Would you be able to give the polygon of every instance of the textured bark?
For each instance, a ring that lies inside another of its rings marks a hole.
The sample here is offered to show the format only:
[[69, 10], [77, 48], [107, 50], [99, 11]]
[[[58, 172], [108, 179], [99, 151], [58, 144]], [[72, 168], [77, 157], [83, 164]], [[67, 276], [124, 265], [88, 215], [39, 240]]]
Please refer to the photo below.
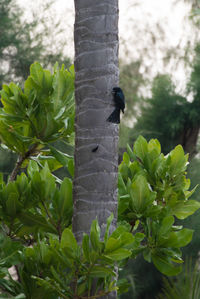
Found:
[[[110, 123], [106, 121], [108, 117], [113, 110], [114, 105], [111, 92], [113, 87], [118, 85], [119, 76], [118, 63], [118, 0], [75, 0], [75, 24], [74, 29], [75, 51], [75, 94], [76, 106], [75, 129], [75, 166], [74, 189], [74, 205], [73, 230], [78, 241], [81, 241], [83, 232], [89, 233], [92, 220], [97, 218], [102, 229], [104, 230], [107, 218], [113, 211], [115, 218], [112, 229], [115, 226], [117, 214], [117, 188], [118, 166], [118, 156], [117, 152], [118, 144], [118, 125]], [[97, 151], [91, 151], [98, 146]]]
[[189, 153], [189, 159], [191, 160], [197, 153], [197, 149], [196, 149], [198, 137], [199, 135], [199, 129], [200, 129], [198, 125], [195, 126], [187, 127], [186, 126], [183, 131], [180, 138], [180, 142], [183, 147], [183, 148], [186, 153]]
[[[114, 220], [111, 226], [111, 230], [115, 229], [117, 214], [117, 189], [118, 167], [118, 125], [108, 122], [107, 118], [114, 109], [114, 105], [112, 97], [112, 88], [118, 85], [119, 78], [118, 59], [118, 0], [75, 0], [75, 24], [74, 29], [75, 51], [75, 99], [76, 105], [75, 128], [75, 166], [74, 189], [74, 202], [73, 231], [79, 243], [82, 239], [83, 232], [89, 233], [92, 220], [97, 218], [102, 231], [104, 232], [107, 218], [114, 212]], [[116, 298], [115, 292], [103, 298]]]
[[[90, 227], [93, 220], [97, 218], [102, 231], [104, 232], [107, 218], [113, 211], [114, 219], [111, 229], [115, 228], [117, 213], [117, 188], [118, 166], [118, 125], [113, 124], [106, 121], [108, 117], [113, 110], [113, 104], [111, 91], [114, 86], [118, 86], [119, 77], [118, 62], [118, 0], [75, 0], [75, 25], [74, 29], [75, 49], [75, 93], [76, 107], [75, 130], [75, 166], [74, 189], [74, 205], [73, 230], [78, 241], [80, 242], [82, 238], [83, 232], [89, 233]], [[114, 292], [104, 298], [116, 298], [116, 293]]]

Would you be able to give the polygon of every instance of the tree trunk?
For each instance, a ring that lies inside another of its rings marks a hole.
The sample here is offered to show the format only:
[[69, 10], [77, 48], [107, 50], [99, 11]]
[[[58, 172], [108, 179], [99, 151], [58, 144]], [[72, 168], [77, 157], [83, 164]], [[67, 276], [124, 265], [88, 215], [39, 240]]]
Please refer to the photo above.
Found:
[[[117, 190], [118, 168], [118, 125], [108, 122], [107, 119], [113, 110], [114, 106], [112, 95], [112, 88], [118, 85], [119, 79], [118, 56], [118, 0], [75, 0], [75, 24], [74, 29], [75, 51], [75, 99], [76, 105], [75, 128], [75, 165], [74, 188], [74, 202], [73, 231], [78, 241], [82, 240], [83, 232], [89, 233], [92, 220], [97, 218], [100, 226], [103, 232], [105, 231], [106, 221], [112, 212], [114, 215], [114, 220], [111, 226], [111, 230], [115, 229], [117, 218]], [[115, 298], [116, 294], [111, 294], [105, 298]]]
[[74, 205], [73, 230], [78, 241], [81, 241], [83, 232], [87, 233], [89, 232], [92, 220], [97, 218], [102, 229], [104, 230], [107, 217], [113, 212], [115, 218], [112, 229], [114, 229], [117, 216], [117, 189], [118, 167], [118, 125], [108, 122], [107, 118], [113, 110], [114, 104], [112, 98], [112, 88], [118, 85], [119, 78], [118, 59], [118, 0], [75, 0], [75, 24], [74, 29], [75, 51], [75, 97], [76, 105], [75, 128], [75, 166], [74, 189]]
[[189, 159], [191, 160], [197, 153], [197, 149], [196, 149], [199, 133], [199, 129], [200, 129], [199, 125], [193, 126], [192, 125], [189, 127], [185, 127], [182, 133], [180, 138], [180, 142], [183, 147], [184, 151], [187, 153], [189, 153]]

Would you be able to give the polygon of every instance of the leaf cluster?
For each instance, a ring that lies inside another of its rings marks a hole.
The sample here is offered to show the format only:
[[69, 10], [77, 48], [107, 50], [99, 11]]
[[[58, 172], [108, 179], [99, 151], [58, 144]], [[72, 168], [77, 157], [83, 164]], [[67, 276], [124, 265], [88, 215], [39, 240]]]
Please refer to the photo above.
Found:
[[35, 62], [30, 69], [30, 75], [24, 85], [24, 91], [17, 85], [13, 83], [4, 86], [0, 93], [3, 106], [0, 110], [0, 137], [3, 143], [10, 149], [22, 155], [24, 155], [30, 148], [34, 144], [43, 144], [54, 141], [64, 137], [68, 137], [73, 131], [73, 116], [74, 110], [73, 91], [74, 73], [72, 67], [69, 71], [64, 69], [64, 65], [60, 70], [56, 64], [53, 75], [48, 70], [44, 70], [39, 63]]
[[[117, 289], [116, 284], [116, 263], [130, 256], [131, 254], [130, 245], [135, 242], [133, 235], [122, 227], [109, 234], [109, 227], [114, 215], [112, 215], [108, 218], [106, 231], [103, 240], [100, 240], [100, 229], [97, 220], [94, 220], [91, 227], [90, 235], [85, 234], [81, 245], [78, 245], [76, 240], [70, 228], [65, 228], [60, 237], [48, 226], [42, 238], [41, 232], [44, 227], [43, 222], [38, 234], [39, 238], [31, 247], [24, 246], [16, 239], [14, 245], [10, 237], [1, 234], [1, 253], [0, 257], [1, 263], [0, 273], [1, 277], [0, 282], [0, 287], [4, 294], [16, 295], [18, 296], [8, 298], [18, 298], [19, 294], [23, 298], [78, 298], [99, 298]], [[24, 232], [27, 237], [30, 232], [27, 228], [28, 226], [32, 228], [38, 224], [37, 218], [33, 223], [27, 221], [29, 214], [26, 219], [26, 230], [24, 227]], [[17, 270], [18, 280], [14, 280], [12, 276], [8, 273], [8, 268], [14, 265]], [[69, 196], [67, 201], [69, 204]]]
[[45, 235], [45, 233], [54, 233], [60, 235], [65, 228], [71, 224], [72, 212], [72, 182], [69, 178], [65, 178], [59, 188], [56, 184], [56, 178], [50, 173], [47, 162], [40, 172], [37, 162], [31, 161], [30, 162], [27, 169], [27, 176], [24, 172], [17, 176], [17, 179], [6, 184], [1, 179], [0, 200], [0, 219], [2, 223], [2, 229], [12, 238], [21, 240], [25, 244], [34, 243], [37, 239], [38, 233]]
[[155, 139], [150, 140], [149, 143], [141, 136], [135, 142], [133, 150], [128, 146], [127, 153], [124, 153], [123, 160], [119, 168], [119, 203], [118, 214], [119, 220], [128, 222], [132, 227], [132, 231], [139, 231], [143, 236], [143, 240], [141, 245], [133, 254], [134, 257], [138, 252], [142, 252], [144, 257], [148, 262], [153, 261], [154, 265], [164, 274], [169, 275], [177, 275], [181, 270], [181, 265], [182, 261], [180, 248], [187, 245], [191, 241], [192, 237], [193, 231], [176, 225], [175, 220], [177, 218], [182, 220], [193, 214], [200, 206], [199, 202], [189, 199], [196, 188], [190, 191], [190, 180], [186, 178], [186, 169], [188, 161], [188, 155], [185, 155], [181, 146], [179, 145], [166, 156], [161, 153], [161, 147], [159, 142]]

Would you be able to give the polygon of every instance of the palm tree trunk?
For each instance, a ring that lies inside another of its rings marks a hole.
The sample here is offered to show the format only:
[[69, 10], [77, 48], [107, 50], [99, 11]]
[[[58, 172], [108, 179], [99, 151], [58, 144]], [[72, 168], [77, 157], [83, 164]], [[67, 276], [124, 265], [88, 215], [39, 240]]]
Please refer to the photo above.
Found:
[[78, 241], [81, 241], [83, 232], [88, 233], [90, 229], [91, 221], [97, 218], [102, 229], [104, 231], [107, 217], [112, 213], [114, 213], [115, 220], [111, 229], [115, 228], [117, 213], [117, 189], [118, 167], [118, 125], [108, 122], [107, 118], [113, 110], [112, 88], [118, 85], [119, 78], [118, 59], [118, 0], [75, 0], [75, 24], [74, 29], [75, 51], [75, 96], [76, 106], [75, 129], [75, 166], [74, 189], [74, 204], [73, 231]]

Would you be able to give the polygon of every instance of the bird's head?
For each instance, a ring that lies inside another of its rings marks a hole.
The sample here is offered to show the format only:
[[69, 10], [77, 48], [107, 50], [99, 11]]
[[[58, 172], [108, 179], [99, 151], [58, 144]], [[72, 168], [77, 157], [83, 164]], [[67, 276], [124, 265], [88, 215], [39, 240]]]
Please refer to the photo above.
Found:
[[116, 94], [118, 92], [122, 92], [122, 89], [118, 87], [114, 87], [112, 91], [112, 94]]

